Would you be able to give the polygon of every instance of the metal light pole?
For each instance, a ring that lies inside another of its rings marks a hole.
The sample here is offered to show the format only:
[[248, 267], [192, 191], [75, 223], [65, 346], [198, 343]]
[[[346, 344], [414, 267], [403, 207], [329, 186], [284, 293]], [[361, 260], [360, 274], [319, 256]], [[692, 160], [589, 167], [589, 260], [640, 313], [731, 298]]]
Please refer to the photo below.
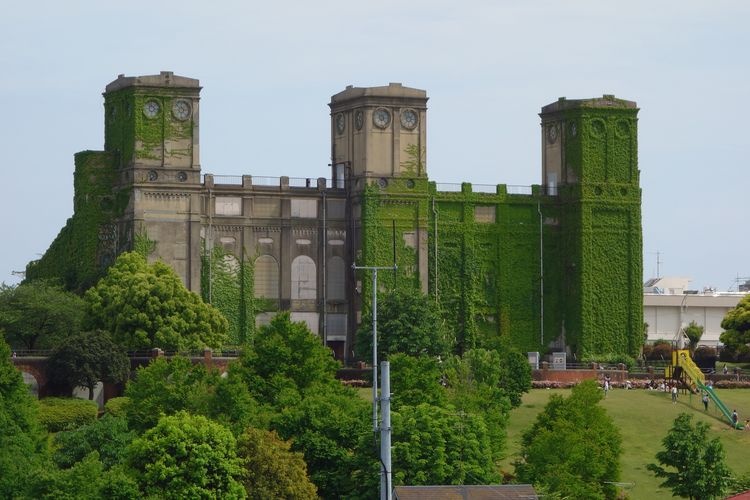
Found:
[[[373, 387], [373, 432], [379, 431], [378, 418], [378, 410], [377, 406], [378, 400], [377, 355], [377, 276], [378, 270], [391, 270], [395, 271], [397, 268], [396, 264], [386, 267], [380, 266], [357, 266], [356, 263], [351, 265], [353, 270], [368, 270], [372, 271], [372, 318], [373, 360], [372, 364], [373, 372], [373, 379], [372, 383]], [[391, 460], [390, 439], [390, 421], [381, 428], [381, 469], [380, 496], [381, 500], [391, 500], [390, 481], [391, 472], [390, 467]], [[390, 390], [390, 381], [383, 381], [384, 389]], [[389, 371], [386, 365], [385, 372], [389, 377]], [[390, 399], [390, 393], [385, 395], [388, 400], [388, 404]], [[388, 419], [390, 420], [390, 407], [388, 407]], [[387, 456], [387, 460], [383, 459], [385, 453]]]

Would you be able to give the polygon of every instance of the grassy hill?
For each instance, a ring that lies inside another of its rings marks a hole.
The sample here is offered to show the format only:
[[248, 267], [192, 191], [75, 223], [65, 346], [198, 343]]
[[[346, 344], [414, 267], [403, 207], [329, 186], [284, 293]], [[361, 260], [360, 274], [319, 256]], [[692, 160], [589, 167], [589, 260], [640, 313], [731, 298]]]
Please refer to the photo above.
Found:
[[[750, 474], [750, 430], [744, 431], [732, 430], [718, 410], [711, 402], [708, 412], [704, 412], [700, 397], [696, 395], [680, 394], [678, 404], [671, 404], [670, 394], [653, 391], [614, 389], [602, 403], [619, 427], [623, 438], [622, 473], [620, 481], [624, 483], [627, 493], [632, 500], [651, 500], [673, 498], [670, 491], [658, 488], [660, 481], [647, 471], [645, 465], [655, 461], [655, 453], [661, 449], [661, 441], [680, 412], [691, 412], [697, 420], [707, 422], [711, 427], [711, 436], [719, 436], [724, 446], [729, 466], [738, 475]], [[537, 389], [525, 395], [521, 406], [512, 412], [508, 428], [508, 455], [503, 464], [503, 469], [512, 473], [512, 463], [520, 448], [520, 436], [528, 428], [545, 405], [550, 395], [556, 393], [567, 396], [570, 390], [545, 390]], [[720, 389], [716, 393], [730, 409], [737, 409], [741, 421], [750, 417], [750, 390], [736, 389]]]

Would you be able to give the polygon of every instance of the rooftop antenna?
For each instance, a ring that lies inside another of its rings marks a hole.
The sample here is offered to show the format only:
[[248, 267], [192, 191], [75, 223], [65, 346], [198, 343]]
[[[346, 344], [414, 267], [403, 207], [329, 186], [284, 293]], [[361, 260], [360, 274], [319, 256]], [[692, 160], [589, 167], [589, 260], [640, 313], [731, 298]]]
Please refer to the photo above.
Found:
[[660, 268], [663, 261], [661, 259], [661, 253], [658, 249], [656, 252], [648, 252], [651, 254], [655, 254], [656, 256], [656, 274], [655, 278], [657, 279], [661, 278], [661, 275]]

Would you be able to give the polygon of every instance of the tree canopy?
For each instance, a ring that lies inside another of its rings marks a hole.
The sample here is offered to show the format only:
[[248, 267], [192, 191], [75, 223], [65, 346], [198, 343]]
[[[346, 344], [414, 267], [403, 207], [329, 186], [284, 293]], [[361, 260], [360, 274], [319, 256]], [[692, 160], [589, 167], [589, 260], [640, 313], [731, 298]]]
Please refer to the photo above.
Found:
[[0, 498], [15, 498], [18, 492], [23, 490], [27, 482], [33, 475], [33, 470], [37, 468], [44, 457], [46, 443], [36, 416], [36, 406], [20, 374], [11, 363], [10, 348], [0, 336]]
[[124, 404], [127, 418], [131, 428], [141, 431], [151, 428], [156, 424], [161, 415], [172, 415], [180, 411], [207, 416], [228, 426], [239, 433], [247, 426], [258, 423], [260, 408], [258, 404], [249, 393], [247, 388], [238, 378], [231, 368], [228, 377], [223, 377], [215, 370], [207, 370], [203, 364], [192, 364], [188, 358], [175, 357], [170, 360], [159, 358], [146, 367], [139, 368], [134, 379], [126, 387], [127, 400]]
[[704, 332], [704, 326], [697, 324], [693, 319], [683, 330], [684, 334], [688, 337], [689, 343], [689, 349], [691, 354], [694, 353], [702, 336]]
[[49, 379], [65, 385], [70, 389], [80, 386], [89, 388], [89, 399], [93, 399], [94, 389], [98, 382], [120, 383], [126, 381], [130, 372], [130, 362], [123, 348], [113, 342], [110, 335], [103, 331], [91, 331], [79, 333], [68, 338], [66, 342], [56, 347], [48, 358], [47, 369]]
[[725, 461], [725, 453], [719, 438], [708, 439], [709, 424], [702, 422], [693, 423], [693, 416], [682, 412], [675, 420], [672, 427], [662, 441], [664, 449], [655, 454], [659, 464], [648, 464], [647, 468], [657, 476], [666, 480], [659, 486], [671, 489], [673, 495], [695, 499], [703, 499], [722, 498], [732, 484], [731, 473]]
[[750, 294], [744, 296], [735, 307], [727, 312], [721, 323], [721, 327], [725, 330], [720, 336], [720, 341], [725, 345], [727, 350], [735, 355], [746, 354], [750, 353], [748, 346], [750, 343]]
[[227, 320], [215, 308], [203, 302], [198, 295], [187, 290], [179, 277], [169, 266], [161, 262], [149, 264], [141, 254], [131, 252], [121, 254], [100, 281], [85, 293], [88, 328], [108, 330], [113, 336], [114, 340], [131, 350], [145, 349], [156, 347], [172, 351], [200, 350], [206, 347], [218, 348], [227, 340]]
[[60, 339], [76, 333], [80, 330], [83, 317], [84, 303], [80, 297], [58, 286], [43, 280], [37, 280], [15, 286], [0, 285], [0, 329], [4, 329], [9, 343], [15, 348], [36, 349], [52, 347]]
[[[391, 353], [401, 353], [413, 356], [428, 355], [446, 357], [452, 352], [454, 343], [449, 333], [445, 327], [436, 302], [424, 294], [411, 290], [393, 292], [379, 295], [377, 316], [378, 350], [378, 359], [387, 359]], [[370, 310], [364, 316], [356, 336], [356, 353], [359, 358], [365, 360], [372, 360], [372, 318]]]
[[185, 412], [180, 412], [172, 416], [163, 416], [155, 427], [145, 432], [142, 437], [135, 439], [128, 448], [128, 464], [134, 470], [142, 492], [148, 497], [171, 499], [197, 498], [214, 499], [230, 499], [245, 498], [245, 491], [240, 482], [242, 474], [241, 460], [236, 456], [236, 441], [231, 432], [223, 426], [204, 417], [191, 415]]
[[515, 465], [519, 481], [542, 486], [548, 491], [572, 498], [603, 499], [614, 499], [618, 493], [612, 483], [619, 481], [620, 474], [619, 459], [622, 439], [618, 429], [599, 402], [604, 397], [595, 381], [586, 381], [573, 388], [571, 395], [567, 399], [553, 394], [544, 410], [540, 413], [532, 427], [523, 434], [521, 458]]
[[309, 331], [305, 323], [291, 321], [288, 311], [275, 316], [270, 323], [261, 327], [252, 345], [246, 346], [242, 356], [240, 370], [252, 394], [261, 402], [275, 405], [279, 396], [289, 391], [300, 392], [318, 384], [339, 384], [335, 379], [335, 374], [339, 364], [333, 357], [331, 351], [323, 345], [320, 339]]
[[290, 443], [280, 439], [275, 432], [252, 428], [248, 428], [238, 439], [238, 455], [243, 461], [244, 472], [242, 478], [248, 497], [252, 499], [262, 500], [274, 498], [282, 498], [290, 500], [307, 500], [317, 499], [316, 487], [309, 479], [307, 475], [307, 467], [301, 453], [290, 451]]

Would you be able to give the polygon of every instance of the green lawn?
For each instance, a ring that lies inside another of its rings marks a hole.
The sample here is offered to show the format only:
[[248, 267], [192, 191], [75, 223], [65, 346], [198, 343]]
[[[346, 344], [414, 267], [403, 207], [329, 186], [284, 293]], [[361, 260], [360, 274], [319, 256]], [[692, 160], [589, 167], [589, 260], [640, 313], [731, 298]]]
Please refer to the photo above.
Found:
[[[603, 405], [619, 427], [623, 438], [622, 473], [620, 481], [627, 484], [626, 489], [632, 500], [647, 499], [673, 498], [670, 492], [659, 488], [659, 481], [645, 468], [645, 464], [655, 461], [655, 453], [661, 449], [661, 441], [679, 412], [690, 412], [699, 420], [709, 423], [712, 435], [720, 437], [726, 451], [728, 463], [735, 473], [742, 475], [750, 473], [750, 431], [736, 431], [731, 429], [719, 411], [710, 403], [708, 414], [704, 412], [699, 396], [680, 394], [678, 404], [672, 405], [669, 394], [652, 391], [616, 389], [610, 392]], [[511, 413], [508, 429], [508, 456], [502, 465], [505, 470], [513, 471], [512, 463], [520, 447], [520, 436], [533, 422], [546, 403], [550, 394], [558, 393], [567, 396], [570, 390], [533, 390], [524, 396], [522, 405]], [[718, 395], [730, 409], [736, 408], [742, 421], [750, 416], [750, 391], [741, 389], [726, 389], [717, 391]]]
[[[731, 429], [719, 411], [710, 402], [708, 414], [704, 412], [699, 395], [680, 394], [678, 403], [673, 405], [669, 394], [652, 391], [614, 389], [602, 403], [619, 427], [623, 438], [623, 453], [621, 457], [622, 472], [620, 482], [627, 483], [626, 490], [631, 500], [653, 500], [674, 498], [669, 491], [660, 489], [657, 485], [661, 482], [645, 469], [645, 464], [655, 461], [655, 453], [661, 449], [661, 441], [680, 412], [690, 412], [699, 421], [705, 421], [710, 425], [712, 436], [719, 436], [726, 452], [728, 464], [737, 475], [750, 474], [750, 431], [737, 431]], [[538, 389], [524, 395], [523, 404], [512, 412], [508, 426], [507, 447], [508, 454], [501, 467], [508, 472], [514, 471], [512, 464], [520, 448], [520, 435], [532, 424], [538, 413], [542, 410], [551, 394], [569, 395], [570, 390], [546, 390]], [[730, 409], [736, 409], [742, 421], [750, 417], [750, 389], [717, 389], [717, 394]], [[357, 391], [363, 399], [371, 400], [372, 393], [370, 388], [362, 388]]]

